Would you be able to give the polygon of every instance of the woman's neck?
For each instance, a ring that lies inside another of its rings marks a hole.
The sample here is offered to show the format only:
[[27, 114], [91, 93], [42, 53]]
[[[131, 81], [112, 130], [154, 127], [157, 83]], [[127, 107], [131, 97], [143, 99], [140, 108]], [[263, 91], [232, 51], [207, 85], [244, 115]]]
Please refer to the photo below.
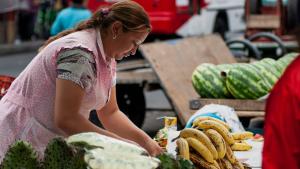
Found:
[[110, 49], [108, 44], [112, 43], [111, 42], [108, 36], [107, 31], [100, 29], [100, 35], [102, 42], [104, 52], [107, 60], [110, 60], [112, 58]]

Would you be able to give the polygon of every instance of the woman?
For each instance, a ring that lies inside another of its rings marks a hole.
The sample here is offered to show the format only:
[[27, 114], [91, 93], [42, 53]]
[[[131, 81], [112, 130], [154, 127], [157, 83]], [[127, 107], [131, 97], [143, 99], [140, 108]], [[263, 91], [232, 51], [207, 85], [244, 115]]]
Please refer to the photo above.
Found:
[[[265, 122], [264, 131], [264, 136], [265, 138], [263, 150], [263, 169], [300, 169], [300, 57], [298, 56], [287, 68], [282, 76], [273, 88], [271, 93], [267, 101]], [[299, 27], [296, 35], [299, 42], [300, 40], [300, 27]]]
[[[28, 140], [40, 154], [50, 139], [56, 136], [68, 136], [76, 133], [85, 132], [95, 132], [122, 140], [138, 144], [146, 149], [153, 156], [157, 155], [163, 151], [148, 135], [134, 125], [119, 109], [116, 100], [116, 61], [135, 53], [140, 44], [145, 40], [151, 29], [148, 16], [140, 5], [132, 1], [122, 1], [113, 5], [108, 9], [103, 9], [97, 12], [88, 20], [78, 25], [75, 29], [67, 30], [49, 39], [41, 49], [38, 54], [12, 84], [8, 92], [2, 99], [0, 103], [0, 156], [2, 158], [9, 145], [17, 139]], [[106, 130], [101, 129], [89, 122], [88, 116], [91, 109], [97, 109], [98, 116]]]

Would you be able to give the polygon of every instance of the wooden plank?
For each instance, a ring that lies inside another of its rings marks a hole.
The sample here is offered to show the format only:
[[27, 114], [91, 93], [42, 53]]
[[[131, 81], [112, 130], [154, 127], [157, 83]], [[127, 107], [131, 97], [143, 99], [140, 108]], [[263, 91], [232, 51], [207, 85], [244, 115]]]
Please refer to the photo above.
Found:
[[140, 83], [154, 83], [158, 84], [159, 82], [158, 78], [157, 77], [153, 71], [153, 69], [149, 68], [144, 68], [146, 69], [141, 69], [133, 71], [121, 71], [117, 72], [117, 84], [133, 84]]
[[247, 26], [248, 28], [259, 29], [270, 29], [279, 28], [280, 26], [280, 17], [276, 15], [250, 15], [247, 21]]
[[230, 99], [210, 99], [198, 98], [200, 99], [195, 99], [190, 101], [190, 108], [194, 110], [197, 110], [202, 107], [208, 104], [217, 104], [226, 105], [233, 108], [237, 111], [264, 111], [265, 109], [265, 101], [249, 100]]
[[150, 64], [144, 59], [138, 59], [136, 60], [122, 61], [117, 64], [117, 71], [121, 71], [130, 70], [142, 68], [150, 67]]
[[140, 48], [143, 55], [149, 62], [157, 75], [163, 88], [182, 124], [185, 124], [189, 118], [194, 112], [189, 109], [189, 100], [192, 98], [197, 98], [198, 96], [193, 87], [191, 81], [191, 77], [192, 73], [197, 66], [202, 63], [212, 63], [216, 64], [227, 63], [235, 63], [236, 61], [221, 38], [215, 35], [208, 35], [210, 36], [186, 38], [179, 40], [163, 42], [159, 42], [144, 44]]
[[265, 116], [265, 112], [263, 111], [236, 111], [237, 115], [240, 117], [264, 117]]

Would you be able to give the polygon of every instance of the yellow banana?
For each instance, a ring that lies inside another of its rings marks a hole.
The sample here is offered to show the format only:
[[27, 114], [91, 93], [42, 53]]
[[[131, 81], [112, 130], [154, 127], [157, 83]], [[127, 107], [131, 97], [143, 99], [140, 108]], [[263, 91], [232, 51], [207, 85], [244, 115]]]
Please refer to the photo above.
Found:
[[245, 168], [243, 164], [239, 161], [237, 159], [237, 161], [234, 165], [235, 168], [240, 169], [244, 169]]
[[207, 116], [199, 116], [201, 117], [197, 117], [193, 122], [193, 126], [192, 126], [193, 128], [197, 126], [197, 123], [205, 120], [211, 120], [217, 122], [221, 124], [229, 130], [230, 130], [230, 126], [225, 122], [221, 120], [211, 117]]
[[244, 131], [246, 132], [240, 132], [232, 133], [233, 138], [236, 140], [242, 140], [249, 139], [253, 137], [253, 133], [248, 131]]
[[224, 165], [221, 160], [222, 159], [218, 159], [217, 161], [220, 168], [221, 169], [226, 169]]
[[217, 122], [210, 120], [205, 120], [203, 121], [202, 121], [198, 123], [197, 124], [198, 127], [202, 129], [213, 129], [219, 132], [227, 143], [230, 145], [232, 145], [234, 142], [234, 140], [231, 134], [227, 128], [226, 128], [222, 125]]
[[221, 161], [223, 165], [224, 168], [227, 169], [233, 169], [233, 167], [229, 160], [225, 158], [221, 159]]
[[223, 138], [216, 130], [212, 129], [209, 129], [205, 131], [205, 133], [212, 141], [215, 146], [216, 149], [218, 153], [218, 157], [221, 159], [222, 157], [223, 159], [226, 153], [226, 144], [224, 139]]
[[226, 155], [225, 155], [227, 159], [232, 163], [230, 164], [234, 164], [237, 160], [236, 157], [235, 157], [233, 152], [230, 146], [226, 143]]
[[221, 169], [221, 168], [217, 161], [215, 160], [214, 160], [213, 164], [216, 168]]
[[196, 167], [197, 168], [213, 169], [220, 169], [218, 168], [213, 164], [215, 163], [210, 163], [205, 160], [197, 154], [191, 153], [190, 156], [190, 158], [193, 163]]
[[199, 141], [205, 145], [212, 154], [214, 158], [214, 159], [218, 159], [218, 153], [215, 147], [211, 141], [208, 136], [201, 131], [196, 129], [190, 128], [187, 128], [183, 129], [180, 133], [180, 137], [184, 138], [188, 138], [189, 137], [197, 139]]
[[176, 143], [179, 151], [178, 155], [179, 153], [179, 156], [187, 160], [189, 160], [190, 159], [189, 148], [188, 142], [183, 138], [180, 138], [176, 140]]
[[234, 143], [235, 144], [231, 145], [231, 149], [234, 151], [247, 151], [253, 148], [252, 147], [250, 144], [249, 144], [245, 142], [241, 142], [237, 143], [238, 142]]
[[204, 144], [197, 140], [198, 139], [193, 138], [189, 137], [191, 138], [186, 138], [187, 142], [188, 142], [189, 146], [196, 150], [205, 160], [211, 163], [213, 163], [214, 160], [213, 157], [212, 153], [209, 150]]

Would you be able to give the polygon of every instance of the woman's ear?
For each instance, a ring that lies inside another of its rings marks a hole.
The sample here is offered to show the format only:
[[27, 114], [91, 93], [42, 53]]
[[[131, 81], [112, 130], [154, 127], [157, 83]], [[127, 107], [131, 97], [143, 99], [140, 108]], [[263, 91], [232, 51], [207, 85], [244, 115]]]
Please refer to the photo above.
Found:
[[120, 35], [123, 31], [122, 25], [123, 26], [121, 22], [119, 21], [115, 21], [112, 25], [112, 33], [113, 37], [116, 37]]

